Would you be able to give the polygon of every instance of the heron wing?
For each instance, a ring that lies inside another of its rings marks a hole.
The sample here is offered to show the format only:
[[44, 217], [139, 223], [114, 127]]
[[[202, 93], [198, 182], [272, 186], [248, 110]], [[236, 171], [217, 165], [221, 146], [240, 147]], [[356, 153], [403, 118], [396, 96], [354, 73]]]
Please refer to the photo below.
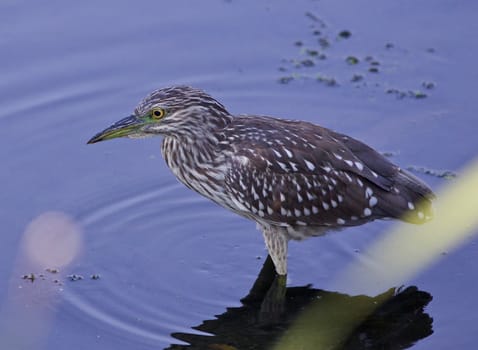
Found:
[[397, 192], [396, 179], [401, 170], [374, 150], [357, 140], [310, 123], [255, 116], [254, 119], [243, 115], [224, 131], [224, 141], [232, 150], [227, 173], [225, 177], [225, 187], [241, 211], [262, 220], [281, 225], [305, 225], [324, 226], [355, 225], [380, 217], [399, 217], [415, 200]]

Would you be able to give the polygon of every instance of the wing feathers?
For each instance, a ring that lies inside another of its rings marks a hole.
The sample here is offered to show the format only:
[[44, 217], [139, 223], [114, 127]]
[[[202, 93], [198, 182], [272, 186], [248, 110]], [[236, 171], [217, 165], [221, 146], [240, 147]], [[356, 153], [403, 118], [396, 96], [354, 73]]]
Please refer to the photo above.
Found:
[[280, 225], [298, 226], [302, 225], [329, 226], [356, 225], [379, 217], [398, 217], [408, 210], [418, 197], [425, 197], [432, 192], [426, 185], [390, 162], [380, 154], [358, 140], [306, 122], [287, 121], [265, 117], [257, 117], [251, 118], [245, 116], [236, 118], [235, 124], [225, 130], [225, 139], [229, 140], [228, 146], [231, 150], [229, 171], [225, 178], [226, 189], [248, 210], [247, 214]]

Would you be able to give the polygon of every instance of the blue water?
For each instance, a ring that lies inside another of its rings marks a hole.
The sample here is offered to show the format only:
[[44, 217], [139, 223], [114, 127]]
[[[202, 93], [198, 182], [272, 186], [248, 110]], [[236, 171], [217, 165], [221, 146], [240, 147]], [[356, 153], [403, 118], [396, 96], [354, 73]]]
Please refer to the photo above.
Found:
[[[478, 5], [472, 2], [432, 1], [415, 2], [291, 1], [174, 1], [32, 2], [7, 0], [0, 3], [0, 184], [2, 234], [0, 240], [0, 346], [11, 349], [158, 349], [185, 343], [172, 333], [205, 335], [192, 327], [241, 305], [240, 299], [248, 293], [267, 255], [261, 237], [253, 224], [222, 209], [180, 185], [163, 163], [159, 150], [160, 139], [118, 140], [87, 146], [85, 141], [108, 125], [129, 114], [142, 97], [155, 88], [177, 84], [189, 84], [208, 91], [234, 113], [255, 113], [307, 120], [353, 135], [380, 150], [394, 152], [393, 161], [404, 167], [412, 165], [457, 172], [476, 156], [478, 147], [475, 87], [478, 76], [476, 68]], [[434, 296], [424, 311], [433, 319], [433, 332], [412, 346], [416, 349], [476, 349], [478, 285], [476, 281], [478, 241], [475, 237], [449, 252], [407, 283]], [[392, 222], [377, 222], [317, 239], [290, 244], [289, 288], [307, 285], [328, 291], [336, 272], [357, 259], [370, 243], [392, 226]], [[418, 173], [437, 191], [450, 181]], [[317, 80], [318, 75], [336, 79], [337, 87]], [[324, 51], [327, 59], [319, 60], [305, 50]], [[44, 228], [32, 243], [30, 235], [41, 222]], [[356, 65], [347, 65], [345, 58], [352, 55], [361, 61]], [[378, 62], [379, 73], [369, 72], [372, 60]], [[331, 45], [323, 50], [317, 41], [326, 38]], [[345, 29], [353, 34], [347, 40], [337, 35]], [[32, 273], [37, 277], [33, 283], [20, 277]], [[312, 68], [296, 63], [311, 58]], [[426, 93], [427, 98], [416, 98], [410, 91]], [[84, 279], [70, 282], [70, 274], [81, 275]], [[357, 73], [363, 77], [359, 83], [349, 81]], [[403, 98], [386, 90], [405, 92]], [[278, 82], [283, 77], [292, 78], [287, 84]], [[58, 268], [58, 273], [46, 272], [45, 268]], [[422, 83], [434, 83], [429, 90]]]

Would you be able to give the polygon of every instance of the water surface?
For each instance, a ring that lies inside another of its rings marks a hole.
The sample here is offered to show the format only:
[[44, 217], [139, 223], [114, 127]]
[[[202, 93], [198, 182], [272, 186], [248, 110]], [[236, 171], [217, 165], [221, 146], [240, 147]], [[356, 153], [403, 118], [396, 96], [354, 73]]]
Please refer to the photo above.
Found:
[[[426, 1], [419, 3], [328, 1], [179, 1], [171, 2], [144, 1], [68, 2], [33, 3], [24, 1], [4, 1], [0, 7], [0, 76], [0, 137], [2, 229], [0, 249], [0, 343], [4, 348], [45, 349], [156, 349], [182, 345], [215, 333], [209, 328], [193, 328], [233, 308], [244, 309], [240, 299], [248, 294], [266, 257], [262, 239], [254, 224], [223, 210], [180, 185], [166, 167], [159, 153], [160, 139], [119, 140], [86, 146], [86, 141], [99, 130], [130, 113], [138, 101], [153, 88], [184, 83], [205, 89], [235, 113], [256, 113], [308, 120], [352, 135], [383, 151], [393, 152], [393, 161], [404, 167], [413, 165], [457, 172], [476, 156], [477, 105], [474, 88], [478, 77], [475, 65], [478, 6], [472, 2]], [[434, 297], [424, 301], [425, 321], [433, 318], [432, 335], [426, 323], [417, 339], [406, 344], [416, 349], [476, 348], [478, 285], [475, 281], [478, 243], [475, 237], [454, 251], [447, 251], [430, 267], [404, 284]], [[290, 245], [288, 293], [306, 301], [319, 295], [338, 295], [356, 300], [347, 290], [330, 290], [336, 273], [353, 261], [368, 261], [362, 251], [394, 223], [378, 222]], [[45, 235], [31, 245], [27, 229], [51, 212]], [[449, 180], [418, 174], [437, 191]], [[59, 250], [63, 266], [50, 266], [49, 259]], [[242, 343], [226, 336], [217, 342], [234, 346]], [[43, 255], [37, 254], [43, 241], [51, 242]], [[349, 55], [360, 59], [357, 65], [346, 64]], [[35, 282], [20, 277], [32, 273], [36, 276]], [[338, 83], [330, 87], [323, 78], [332, 78]], [[352, 34], [348, 39], [338, 35], [345, 30]], [[265, 330], [265, 337], [283, 334]], [[326, 54], [326, 59], [317, 58], [313, 51]], [[363, 76], [359, 82], [350, 82], [354, 75]], [[369, 72], [375, 61], [379, 72]]]

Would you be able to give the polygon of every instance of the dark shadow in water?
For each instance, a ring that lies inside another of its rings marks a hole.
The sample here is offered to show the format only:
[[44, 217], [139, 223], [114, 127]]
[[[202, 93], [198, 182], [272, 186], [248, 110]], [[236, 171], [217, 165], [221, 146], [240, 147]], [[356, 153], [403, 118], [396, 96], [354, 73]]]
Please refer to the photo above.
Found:
[[[276, 279], [272, 263], [268, 257], [250, 293], [242, 300], [243, 307], [229, 308], [215, 319], [205, 321], [194, 329], [211, 334], [205, 335], [182, 333], [173, 333], [172, 336], [191, 345], [171, 345], [168, 349], [172, 350], [185, 349], [237, 350], [250, 349], [272, 349], [302, 312], [310, 307], [317, 316], [317, 322], [306, 327], [322, 334], [339, 334], [342, 326], [333, 321], [346, 315], [361, 320], [354, 329], [328, 345], [327, 349], [405, 349], [411, 347], [415, 342], [432, 334], [432, 319], [423, 309], [432, 299], [431, 295], [412, 286], [404, 289], [391, 288], [378, 296], [372, 297], [362, 295], [354, 296], [310, 288], [310, 286], [285, 288], [285, 280]], [[362, 317], [353, 315], [365, 310], [374, 310]], [[330, 305], [340, 305], [339, 311]], [[315, 349], [309, 340], [308, 345]], [[314, 316], [306, 321], [314, 320]]]

